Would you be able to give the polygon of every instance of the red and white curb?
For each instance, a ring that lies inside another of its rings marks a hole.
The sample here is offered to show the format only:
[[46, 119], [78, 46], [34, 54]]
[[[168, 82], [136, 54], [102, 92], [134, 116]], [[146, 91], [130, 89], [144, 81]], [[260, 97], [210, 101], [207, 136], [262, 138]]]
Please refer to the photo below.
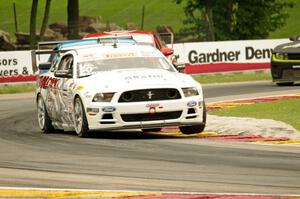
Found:
[[[233, 135], [219, 134], [215, 132], [204, 132], [200, 134], [196, 135], [184, 135], [180, 133], [178, 128], [165, 128], [161, 133], [162, 135], [166, 135], [170, 136], [192, 138], [190, 137], [196, 138], [210, 140], [235, 141], [233, 142], [248, 142], [260, 144], [272, 144], [293, 145], [300, 146], [300, 140], [292, 140], [287, 137], [267, 137], [259, 135]], [[273, 102], [281, 100], [296, 99], [300, 99], [300, 93], [296, 94], [273, 96], [270, 96], [250, 99], [246, 99], [231, 101], [212, 103], [207, 104], [207, 111], [209, 111], [221, 109], [234, 107], [252, 104], [268, 102]]]

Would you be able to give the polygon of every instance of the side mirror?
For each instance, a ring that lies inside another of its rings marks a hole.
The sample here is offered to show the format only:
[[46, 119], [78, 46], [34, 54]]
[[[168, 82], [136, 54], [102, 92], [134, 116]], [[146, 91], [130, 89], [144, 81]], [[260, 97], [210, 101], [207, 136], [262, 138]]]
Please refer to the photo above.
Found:
[[295, 41], [299, 40], [299, 36], [292, 36], [290, 37], [289, 38], [290, 41]]
[[176, 69], [180, 72], [185, 69], [185, 63], [175, 63], [174, 65]]
[[41, 70], [49, 70], [51, 67], [51, 62], [47, 62], [43, 63], [40, 63], [38, 67], [40, 71]]
[[51, 62], [44, 62], [46, 63], [41, 63], [38, 65], [39, 73], [40, 74], [42, 74], [48, 71], [49, 71], [49, 70], [51, 67]]
[[173, 54], [174, 52], [175, 51], [171, 48], [161, 48], [161, 51], [163, 55], [168, 56]]
[[72, 76], [72, 72], [71, 72], [68, 70], [58, 70], [54, 72], [54, 76], [56, 77], [65, 78], [71, 78]]

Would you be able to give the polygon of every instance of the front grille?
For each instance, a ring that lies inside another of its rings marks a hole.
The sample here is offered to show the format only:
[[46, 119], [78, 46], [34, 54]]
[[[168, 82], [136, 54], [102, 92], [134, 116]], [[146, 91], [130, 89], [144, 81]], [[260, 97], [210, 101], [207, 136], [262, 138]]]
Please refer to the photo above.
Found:
[[183, 111], [173, 111], [169, 112], [161, 112], [153, 114], [146, 113], [134, 114], [121, 114], [121, 117], [123, 121], [128, 122], [136, 122], [149, 121], [164, 120], [177, 119], [181, 116], [182, 112]]
[[119, 99], [119, 102], [135, 102], [148, 101], [167, 100], [173, 100], [182, 98], [178, 90], [173, 88], [162, 88], [160, 89], [147, 89], [137, 90], [127, 91], [123, 93], [122, 94]]
[[293, 77], [293, 70], [291, 69], [285, 69], [287, 70], [283, 70], [282, 77], [284, 79], [289, 79]]
[[288, 54], [288, 59], [291, 60], [300, 60], [300, 54], [296, 53], [298, 54]]

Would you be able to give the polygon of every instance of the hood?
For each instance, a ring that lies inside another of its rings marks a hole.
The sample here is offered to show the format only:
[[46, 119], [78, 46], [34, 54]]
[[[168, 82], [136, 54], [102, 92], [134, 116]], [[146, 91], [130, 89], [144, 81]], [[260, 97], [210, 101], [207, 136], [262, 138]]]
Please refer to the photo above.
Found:
[[274, 48], [274, 52], [277, 53], [289, 53], [287, 54], [292, 53], [290, 54], [300, 53], [300, 41], [293, 41], [295, 42], [291, 42], [279, 45]]
[[102, 72], [100, 72], [91, 76], [79, 79], [78, 83], [86, 88], [88, 87], [90, 91], [93, 91], [101, 89], [103, 91], [113, 91], [144, 88], [147, 87], [151, 88], [160, 87], [182, 87], [195, 86], [196, 82], [188, 75], [174, 72], [170, 72], [162, 69], [130, 69], [128, 70], [117, 70]]

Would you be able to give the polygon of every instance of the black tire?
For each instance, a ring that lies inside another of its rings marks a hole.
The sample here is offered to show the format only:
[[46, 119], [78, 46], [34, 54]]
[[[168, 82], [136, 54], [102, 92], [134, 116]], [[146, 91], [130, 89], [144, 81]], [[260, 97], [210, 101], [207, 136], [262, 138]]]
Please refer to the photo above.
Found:
[[192, 134], [197, 134], [203, 132], [205, 128], [206, 124], [207, 113], [206, 110], [205, 101], [203, 104], [203, 120], [202, 124], [190, 126], [180, 126], [179, 128], [182, 133], [187, 135]]
[[275, 83], [279, 86], [293, 86], [294, 84], [294, 82], [286, 82], [282, 83]]
[[80, 98], [78, 97], [76, 97], [74, 101], [74, 108], [73, 115], [75, 131], [79, 137], [89, 137], [89, 131], [88, 124], [84, 108], [83, 104]]
[[186, 126], [181, 126], [179, 127], [181, 132], [184, 134], [188, 135], [191, 134], [197, 134], [203, 132], [203, 131], [205, 128], [205, 124], [200, 124], [202, 125]]
[[148, 129], [142, 129], [143, 132], [159, 132], [163, 129], [161, 128], [152, 128]]
[[41, 95], [38, 95], [37, 100], [37, 104], [38, 120], [39, 126], [41, 130], [44, 134], [52, 133], [54, 130], [54, 126], [53, 128], [52, 122], [49, 116], [43, 99]]

